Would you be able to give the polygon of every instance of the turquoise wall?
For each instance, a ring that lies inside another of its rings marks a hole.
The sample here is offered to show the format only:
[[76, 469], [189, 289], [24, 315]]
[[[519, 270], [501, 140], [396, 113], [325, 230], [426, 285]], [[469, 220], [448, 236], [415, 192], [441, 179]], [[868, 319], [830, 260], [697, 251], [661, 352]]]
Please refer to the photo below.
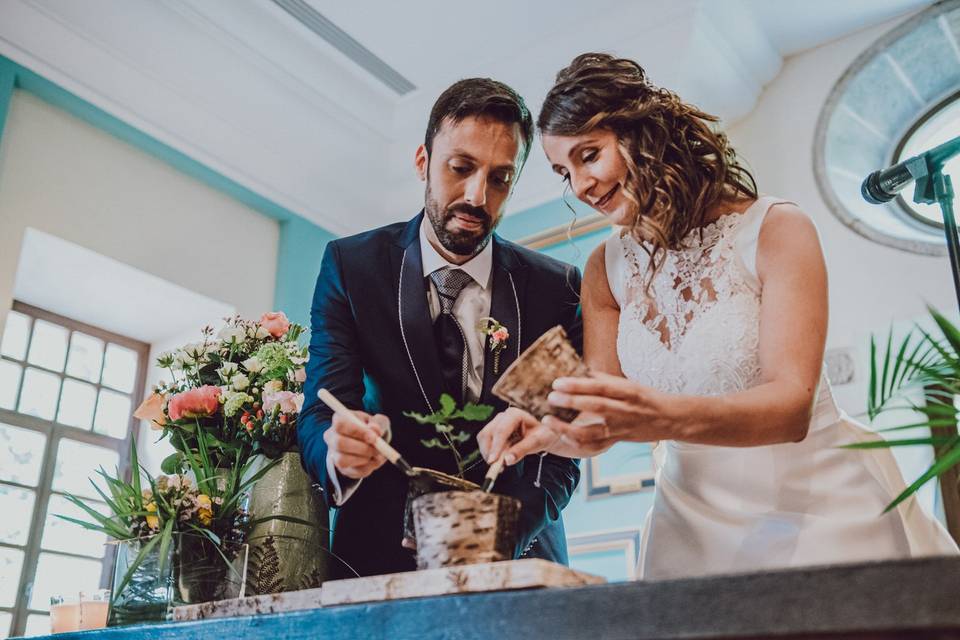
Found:
[[87, 102], [50, 81], [6, 58], [0, 56], [0, 138], [2, 135], [13, 87], [26, 91], [100, 129], [163, 161], [182, 172], [235, 199], [266, 216], [277, 220], [280, 228], [274, 308], [284, 311], [292, 320], [308, 325], [310, 304], [321, 257], [327, 242], [335, 236], [305, 218], [260, 195]]

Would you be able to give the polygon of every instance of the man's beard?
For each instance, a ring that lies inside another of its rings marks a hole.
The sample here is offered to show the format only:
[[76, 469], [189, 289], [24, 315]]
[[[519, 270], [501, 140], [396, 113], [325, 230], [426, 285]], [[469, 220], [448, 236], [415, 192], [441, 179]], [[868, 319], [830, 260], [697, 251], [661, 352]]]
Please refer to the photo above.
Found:
[[[481, 207], [475, 207], [465, 203], [457, 203], [442, 211], [440, 205], [434, 199], [428, 181], [425, 197], [425, 212], [442, 247], [453, 254], [464, 256], [473, 256], [480, 252], [487, 244], [495, 227], [490, 216], [486, 210]], [[482, 227], [476, 231], [461, 230], [453, 231], [447, 228], [448, 222], [454, 218], [457, 212], [473, 216], [482, 221]]]

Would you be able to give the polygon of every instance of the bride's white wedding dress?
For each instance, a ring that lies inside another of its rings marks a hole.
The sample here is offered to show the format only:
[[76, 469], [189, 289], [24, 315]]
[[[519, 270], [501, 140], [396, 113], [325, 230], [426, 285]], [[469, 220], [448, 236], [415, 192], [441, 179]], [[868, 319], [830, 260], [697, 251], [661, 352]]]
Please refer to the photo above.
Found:
[[[879, 438], [838, 409], [825, 376], [821, 377], [815, 409], [807, 437], [802, 442], [752, 447], [726, 447], [663, 441], [654, 453], [659, 463], [654, 500], [644, 528], [639, 575], [648, 579], [760, 570], [769, 568], [958, 553], [946, 530], [911, 498], [884, 516], [883, 509], [905, 486], [893, 456], [888, 449], [850, 450], [839, 446]], [[648, 255], [632, 237], [615, 234], [605, 242], [606, 267], [610, 288], [621, 309], [617, 348], [625, 377], [666, 392], [697, 395], [728, 395], [760, 383], [758, 352], [761, 290], [755, 267], [758, 234], [768, 209], [782, 200], [764, 196], [743, 213], [731, 213], [688, 235], [678, 250], [671, 250], [645, 296]]]

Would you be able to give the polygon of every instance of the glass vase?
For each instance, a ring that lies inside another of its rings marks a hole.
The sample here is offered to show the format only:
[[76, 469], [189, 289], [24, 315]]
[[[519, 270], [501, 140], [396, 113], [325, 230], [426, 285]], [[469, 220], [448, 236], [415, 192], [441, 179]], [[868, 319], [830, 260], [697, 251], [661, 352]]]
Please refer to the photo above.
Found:
[[131, 577], [122, 590], [118, 590], [126, 574], [135, 563], [145, 541], [133, 540], [117, 542], [117, 555], [111, 592], [113, 596], [110, 603], [108, 626], [113, 626], [149, 622], [166, 621], [174, 596], [173, 563], [174, 552], [173, 545], [169, 546], [165, 557], [161, 564], [160, 543], [156, 545], [142, 557], [138, 565], [133, 569]]

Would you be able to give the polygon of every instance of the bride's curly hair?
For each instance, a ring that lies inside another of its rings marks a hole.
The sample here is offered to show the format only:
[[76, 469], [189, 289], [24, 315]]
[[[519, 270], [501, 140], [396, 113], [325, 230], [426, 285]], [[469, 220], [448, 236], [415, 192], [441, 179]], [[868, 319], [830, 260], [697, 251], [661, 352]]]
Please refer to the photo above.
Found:
[[545, 98], [537, 123], [541, 134], [569, 136], [581, 135], [597, 128], [608, 129], [617, 136], [619, 151], [628, 169], [623, 193], [635, 206], [636, 214], [628, 229], [650, 255], [651, 263], [647, 288], [662, 264], [667, 249], [675, 249], [690, 231], [703, 226], [706, 213], [722, 201], [758, 197], [756, 182], [750, 172], [740, 164], [725, 135], [711, 127], [718, 118], [684, 102], [674, 93], [650, 83], [643, 68], [636, 62], [600, 53], [586, 53], [578, 56], [557, 74], [555, 83]]

